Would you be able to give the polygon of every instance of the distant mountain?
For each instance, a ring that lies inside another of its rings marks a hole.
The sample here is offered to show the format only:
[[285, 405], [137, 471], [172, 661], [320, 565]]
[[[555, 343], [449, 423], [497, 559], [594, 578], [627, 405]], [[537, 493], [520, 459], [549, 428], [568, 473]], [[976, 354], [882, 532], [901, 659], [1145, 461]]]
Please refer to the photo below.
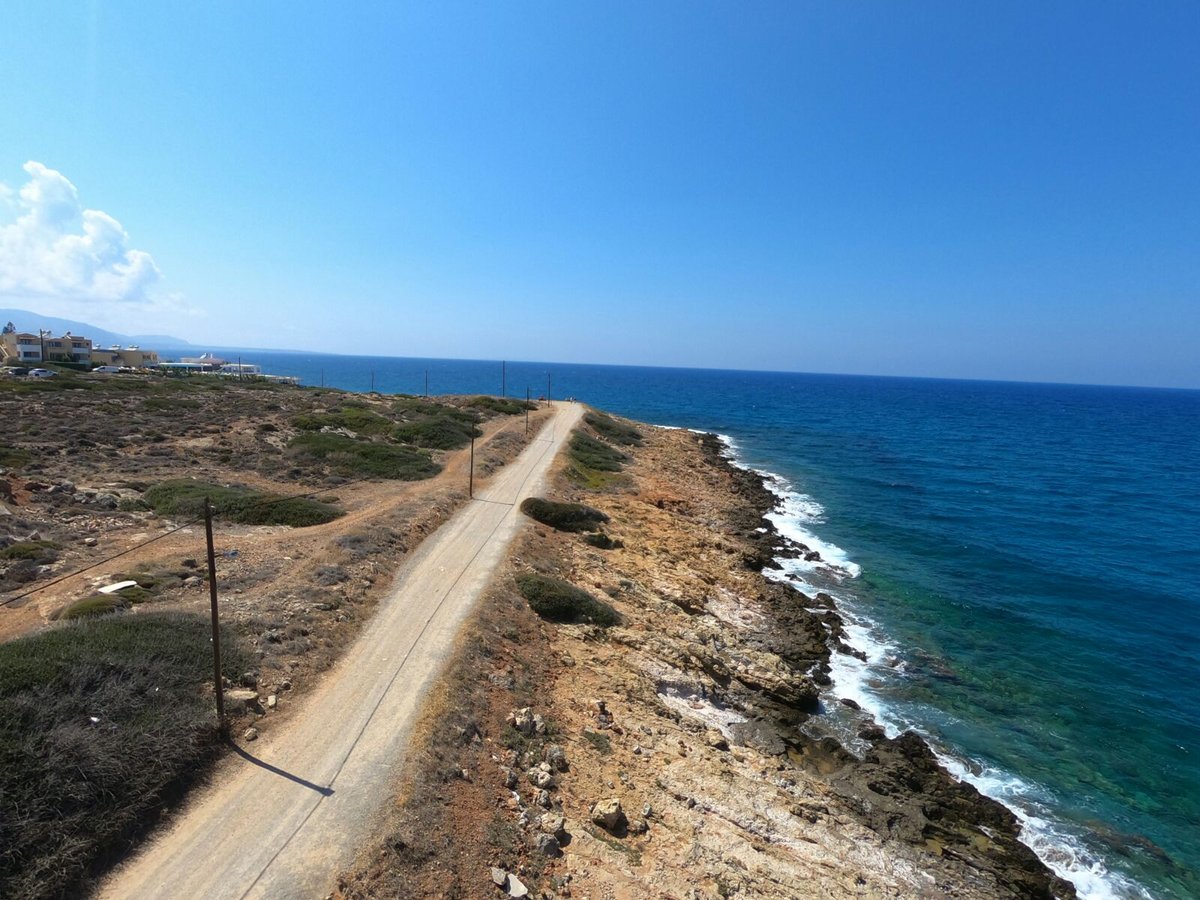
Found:
[[185, 340], [167, 335], [129, 335], [112, 332], [87, 323], [44, 315], [26, 310], [14, 309], [0, 309], [0, 326], [11, 321], [18, 331], [37, 333], [39, 329], [51, 331], [58, 337], [69, 330], [72, 334], [93, 340], [93, 346], [137, 345], [156, 350], [163, 348], [190, 348], [196, 346]]

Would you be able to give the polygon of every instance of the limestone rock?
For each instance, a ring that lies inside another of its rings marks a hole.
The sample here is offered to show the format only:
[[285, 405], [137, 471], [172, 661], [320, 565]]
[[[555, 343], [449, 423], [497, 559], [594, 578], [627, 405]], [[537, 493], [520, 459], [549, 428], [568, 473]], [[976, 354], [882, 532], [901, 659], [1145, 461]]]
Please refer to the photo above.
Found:
[[614, 798], [598, 801], [591, 810], [591, 818], [594, 823], [613, 833], [623, 830], [627, 823], [627, 819], [619, 800]]

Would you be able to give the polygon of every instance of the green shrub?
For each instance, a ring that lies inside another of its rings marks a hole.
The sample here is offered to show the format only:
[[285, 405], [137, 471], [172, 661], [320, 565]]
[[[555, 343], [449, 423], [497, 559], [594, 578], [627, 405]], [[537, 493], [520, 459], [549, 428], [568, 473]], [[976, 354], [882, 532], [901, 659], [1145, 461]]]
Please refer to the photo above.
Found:
[[606, 413], [589, 412], [584, 417], [585, 423], [592, 428], [605, 439], [623, 445], [639, 445], [643, 442], [641, 432], [631, 426], [618, 422]]
[[514, 415], [536, 407], [535, 403], [509, 398], [501, 398], [485, 395], [480, 395], [473, 398], [468, 402], [468, 406], [489, 411], [496, 414], [509, 415]]
[[440, 417], [419, 420], [397, 426], [392, 433], [392, 437], [399, 442], [432, 449], [452, 449], [464, 446], [474, 437], [480, 437], [482, 432], [472, 424], [448, 417]]
[[622, 542], [618, 540], [614, 540], [609, 536], [601, 532], [597, 532], [584, 535], [583, 541], [588, 544], [599, 549], [618, 549], [624, 546]]
[[289, 446], [298, 455], [323, 461], [340, 472], [350, 475], [379, 477], [398, 480], [421, 480], [437, 474], [442, 469], [425, 454], [407, 448], [355, 440], [342, 435], [327, 433], [302, 433], [293, 439]]
[[[0, 644], [0, 790], [5, 814], [0, 815], [0, 896], [30, 899], [89, 895], [89, 880], [109, 860], [122, 856], [168, 807], [175, 807], [188, 787], [205, 776], [219, 746], [211, 698], [199, 689], [212, 675], [210, 625], [206, 617], [177, 614], [141, 614], [78, 619], [36, 634]], [[224, 673], [233, 680], [251, 664], [233, 634], [222, 635]]]
[[587, 592], [562, 580], [534, 573], [523, 573], [516, 578], [518, 588], [533, 610], [545, 619], [563, 622], [588, 622], [605, 627], [617, 624], [620, 620], [615, 610], [608, 604], [595, 598]]
[[0, 467], [17, 469], [28, 463], [30, 459], [30, 454], [27, 450], [0, 443]]
[[180, 517], [198, 517], [203, 515], [205, 497], [209, 498], [216, 516], [236, 523], [255, 525], [279, 524], [300, 527], [326, 523], [342, 516], [342, 511], [328, 504], [305, 498], [281, 498], [276, 495], [238, 487], [227, 487], [186, 479], [173, 479], [154, 485], [145, 492], [142, 500], [159, 514]]
[[429, 401], [414, 397], [400, 397], [393, 402], [393, 409], [407, 420], [413, 420], [421, 418], [441, 418], [445, 417], [473, 424], [478, 423], [478, 417], [475, 413], [446, 404]]
[[41, 540], [34, 541], [22, 541], [14, 543], [0, 550], [0, 559], [7, 560], [29, 560], [39, 564], [47, 564], [57, 559], [57, 553], [58, 545], [51, 541]]
[[394, 424], [391, 420], [359, 405], [344, 404], [340, 407], [325, 414], [303, 414], [295, 417], [292, 421], [293, 426], [304, 431], [319, 431], [323, 428], [343, 428], [358, 434], [378, 435], [387, 433]]
[[579, 431], [573, 434], [569, 447], [569, 452], [572, 459], [592, 470], [607, 472], [619, 472], [629, 457], [605, 443]]
[[541, 523], [560, 531], [574, 532], [598, 530], [599, 526], [609, 518], [604, 512], [582, 504], [551, 501], [541, 498], [529, 497], [521, 503], [520, 508], [523, 513]]
[[59, 613], [58, 618], [64, 620], [69, 620], [99, 616], [125, 609], [131, 604], [117, 592], [112, 594], [97, 594], [71, 604]]

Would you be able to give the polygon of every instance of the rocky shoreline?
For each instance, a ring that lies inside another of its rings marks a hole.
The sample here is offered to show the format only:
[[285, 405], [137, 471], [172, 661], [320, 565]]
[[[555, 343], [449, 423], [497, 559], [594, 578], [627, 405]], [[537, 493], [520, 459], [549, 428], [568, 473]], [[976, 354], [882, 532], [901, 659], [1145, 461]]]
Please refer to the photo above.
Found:
[[[815, 727], [825, 719], [832, 653], [845, 651], [843, 624], [831, 596], [807, 596], [763, 573], [787, 553], [813, 552], [787, 545], [766, 517], [779, 501], [762, 476], [732, 464], [713, 435], [619, 423], [642, 436], [620, 447], [622, 470], [602, 477], [578, 470], [569, 453], [546, 496], [553, 501], [585, 504], [602, 513], [602, 534], [584, 535], [531, 522], [465, 631], [458, 652], [428, 703], [418, 751], [404, 772], [397, 802], [380, 842], [364, 849], [361, 865], [341, 878], [338, 897], [363, 898], [394, 892], [442, 897], [643, 898], [909, 897], [1070, 898], [1075, 893], [1017, 840], [1018, 822], [1007, 809], [952, 778], [914, 733], [891, 739], [864, 714], [852, 749]], [[613, 624], [563, 623], [536, 616], [517, 588], [526, 574], [565, 582], [613, 610]], [[607, 433], [584, 428], [593, 443]]]
[[[962, 861], [979, 872], [994, 875], [998, 887], [1020, 897], [1067, 898], [1076, 896], [1073, 886], [1050, 871], [1019, 838], [1020, 823], [1009, 809], [946, 772], [924, 740], [911, 730], [891, 740], [877, 724], [865, 724], [857, 734], [871, 748], [859, 758], [830, 736], [816, 743], [804, 737], [796, 738], [794, 710], [787, 710], [776, 717], [781, 740], [793, 760], [825, 777], [836, 792], [859, 810], [865, 823], [880, 835]], [[745, 515], [730, 523], [759, 550], [745, 562], [761, 569], [779, 568], [778, 559], [802, 556], [813, 560], [815, 551], [784, 538], [766, 516], [778, 507], [778, 496], [769, 489], [763, 474], [735, 465], [717, 434], [700, 434], [700, 444], [710, 465], [724, 468], [747, 503]], [[818, 620], [828, 629], [819, 637], [825, 652], [808, 674], [817, 686], [830, 686], [828, 658], [832, 652], [858, 653], [844, 643], [842, 622], [832, 598], [822, 592], [810, 597], [785, 584], [769, 582], [777, 590], [769, 591], [776, 644], [801, 630], [798, 626], [813, 619], [795, 616], [798, 609], [824, 608]], [[810, 705], [803, 711], [816, 712]]]

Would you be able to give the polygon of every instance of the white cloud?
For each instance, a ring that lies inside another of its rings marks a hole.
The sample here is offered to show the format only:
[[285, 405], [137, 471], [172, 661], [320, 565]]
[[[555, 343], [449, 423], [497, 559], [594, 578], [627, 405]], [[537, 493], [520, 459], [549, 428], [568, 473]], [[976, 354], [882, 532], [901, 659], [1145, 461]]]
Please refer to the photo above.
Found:
[[119, 222], [103, 211], [82, 208], [76, 186], [61, 173], [32, 160], [23, 166], [30, 179], [16, 192], [0, 183], [0, 204], [9, 208], [15, 220], [0, 227], [0, 295], [17, 299], [34, 298], [80, 303], [113, 302], [148, 304], [156, 302], [151, 290], [162, 278], [150, 254], [128, 247], [129, 237]]

